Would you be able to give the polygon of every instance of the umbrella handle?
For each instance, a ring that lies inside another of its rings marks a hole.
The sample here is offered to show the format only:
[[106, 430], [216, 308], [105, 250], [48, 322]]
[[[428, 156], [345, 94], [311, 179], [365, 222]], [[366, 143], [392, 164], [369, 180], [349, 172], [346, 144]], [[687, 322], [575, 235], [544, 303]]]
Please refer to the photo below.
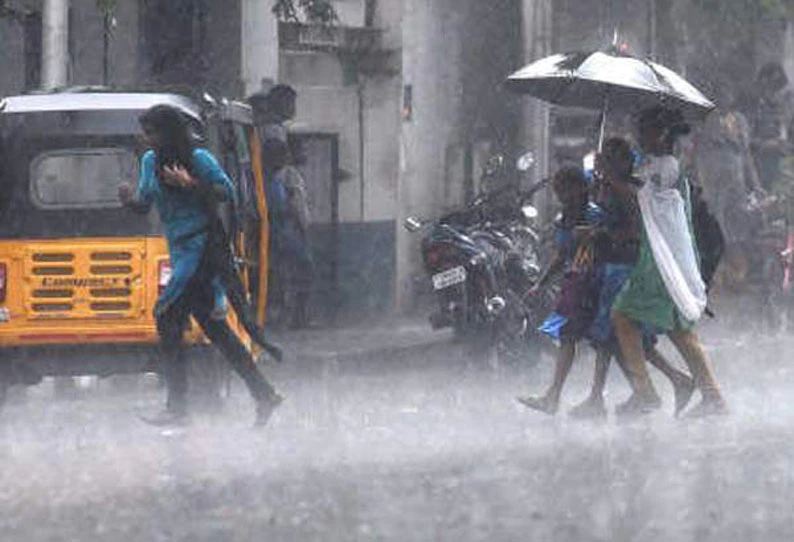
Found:
[[605, 95], [603, 103], [602, 110], [600, 117], [599, 135], [598, 146], [598, 152], [601, 153], [603, 149], [603, 145], [604, 141], [605, 133], [606, 120], [609, 106], [609, 95], [608, 91]]

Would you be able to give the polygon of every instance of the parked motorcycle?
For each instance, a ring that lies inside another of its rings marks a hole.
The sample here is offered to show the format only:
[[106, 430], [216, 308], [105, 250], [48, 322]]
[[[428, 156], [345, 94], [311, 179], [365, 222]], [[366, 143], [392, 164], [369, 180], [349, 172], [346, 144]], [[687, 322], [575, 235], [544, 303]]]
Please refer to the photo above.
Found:
[[[438, 301], [438, 309], [429, 317], [433, 328], [452, 327], [459, 338], [470, 341], [476, 349], [496, 347], [500, 357], [527, 358], [527, 348], [550, 299], [527, 294], [540, 275], [538, 249], [541, 240], [534, 226], [539, 211], [531, 204], [534, 193], [548, 185], [546, 180], [526, 191], [519, 190], [516, 183], [500, 183], [499, 188], [480, 194], [464, 208], [448, 214], [433, 222], [413, 217], [406, 218], [404, 225], [408, 231], [425, 233], [421, 245], [423, 260]], [[507, 175], [504, 157], [498, 155], [487, 162], [480, 185], [487, 186], [494, 177]], [[516, 168], [519, 172], [528, 171], [533, 161], [530, 153], [517, 160]]]

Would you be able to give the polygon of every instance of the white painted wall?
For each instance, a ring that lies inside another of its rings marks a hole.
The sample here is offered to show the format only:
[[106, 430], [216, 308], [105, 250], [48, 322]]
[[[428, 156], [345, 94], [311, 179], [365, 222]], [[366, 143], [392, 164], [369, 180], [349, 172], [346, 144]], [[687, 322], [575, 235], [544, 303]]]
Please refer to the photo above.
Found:
[[[404, 217], [415, 214], [433, 218], [463, 203], [464, 158], [468, 142], [488, 153], [469, 125], [487, 123], [494, 109], [494, 94], [498, 89], [501, 73], [472, 84], [471, 78], [480, 74], [470, 60], [484, 64], [489, 62], [489, 49], [481, 52], [475, 44], [485, 41], [478, 17], [485, 11], [480, 0], [381, 0], [376, 11], [376, 26], [384, 31], [383, 45], [396, 53], [402, 73], [359, 78], [358, 83], [350, 78], [337, 54], [281, 52], [279, 64], [279, 82], [292, 84], [298, 92], [298, 115], [292, 131], [331, 133], [339, 135], [339, 166], [351, 176], [339, 185], [339, 212], [342, 223], [396, 220], [397, 250], [397, 273], [396, 298], [405, 308], [409, 308], [414, 278], [423, 276], [419, 247], [420, 237], [405, 232], [401, 225]], [[403, 85], [411, 85], [413, 90], [413, 118], [409, 122], [402, 119]], [[363, 113], [364, 155], [361, 161], [359, 113]], [[491, 22], [491, 39], [509, 39]]]
[[783, 48], [783, 66], [790, 81], [794, 81], [794, 26], [790, 20], [785, 33]]
[[241, 46], [242, 60], [242, 79], [246, 96], [262, 88], [263, 81], [275, 82], [278, 78], [279, 51], [278, 46], [278, 23], [272, 12], [273, 0], [241, 0], [242, 6]]
[[45, 0], [43, 4], [42, 80], [42, 88], [51, 89], [67, 86], [69, 78], [69, 55], [68, 46], [69, 0]]
[[0, 96], [11, 95], [21, 92], [24, 88], [25, 79], [24, 40], [23, 26], [10, 19], [1, 19], [0, 24], [0, 66], [4, 66], [0, 74]]
[[339, 184], [339, 216], [341, 222], [358, 222], [362, 220], [360, 212], [360, 186], [357, 117], [358, 119], [358, 100], [355, 87], [326, 87], [302, 85], [293, 80], [281, 79], [281, 82], [292, 84], [298, 93], [297, 109], [298, 113], [294, 125], [290, 128], [294, 132], [337, 134], [339, 142], [339, 167], [351, 176]]
[[400, 224], [408, 216], [434, 217], [439, 215], [447, 203], [443, 198], [447, 175], [447, 159], [453, 146], [460, 144], [459, 123], [461, 103], [460, 70], [461, 7], [465, 0], [405, 0], [402, 24], [403, 62], [403, 85], [411, 85], [413, 97], [413, 119], [403, 123], [400, 141], [401, 153], [399, 193], [399, 220], [397, 238], [397, 301], [402, 309], [409, 310], [415, 295], [415, 280], [422, 270], [420, 248], [421, 236], [406, 231]]
[[365, 18], [365, 4], [364, 0], [335, 0], [333, 4], [339, 18], [340, 24], [346, 26], [359, 27], [364, 26]]
[[[549, 152], [549, 106], [537, 100], [527, 97], [523, 99], [523, 120], [521, 134], [521, 147], [533, 151], [536, 158], [535, 166], [529, 173], [532, 184], [536, 183], [549, 174], [550, 161]], [[524, 0], [522, 8], [522, 39], [523, 63], [526, 64], [553, 53], [551, 41], [552, 31], [552, 6], [550, 0]], [[550, 194], [545, 190], [537, 199], [542, 211], [550, 208]]]
[[[396, 76], [361, 78], [362, 92], [359, 96], [359, 85], [345, 81], [341, 63], [335, 54], [281, 52], [279, 81], [293, 85], [298, 94], [297, 115], [291, 130], [300, 133], [324, 133], [337, 135], [339, 142], [339, 167], [349, 176], [339, 184], [339, 214], [341, 222], [352, 222], [394, 220], [397, 214], [397, 191], [399, 158], [400, 102], [400, 78]], [[363, 105], [364, 167], [363, 215], [362, 210], [362, 178], [359, 116], [360, 105]]]

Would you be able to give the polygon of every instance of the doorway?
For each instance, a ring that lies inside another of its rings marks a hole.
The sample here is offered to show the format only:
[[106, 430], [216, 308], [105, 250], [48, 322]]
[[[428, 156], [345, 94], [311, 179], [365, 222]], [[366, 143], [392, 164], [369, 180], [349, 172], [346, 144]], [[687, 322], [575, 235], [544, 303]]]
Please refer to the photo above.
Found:
[[339, 194], [337, 180], [339, 153], [338, 135], [334, 134], [312, 133], [289, 134], [289, 142], [298, 168], [305, 180], [311, 219], [309, 233], [309, 240], [315, 264], [315, 278], [313, 286], [312, 305], [313, 318], [321, 324], [329, 324], [336, 320], [337, 312], [341, 302], [339, 290], [339, 221], [338, 202]]

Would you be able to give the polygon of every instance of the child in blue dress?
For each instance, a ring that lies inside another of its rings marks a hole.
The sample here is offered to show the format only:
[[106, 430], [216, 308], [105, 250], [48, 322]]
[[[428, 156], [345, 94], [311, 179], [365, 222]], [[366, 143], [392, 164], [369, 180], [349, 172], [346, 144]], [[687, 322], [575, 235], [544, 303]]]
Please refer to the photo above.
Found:
[[555, 195], [563, 207], [561, 218], [558, 222], [555, 238], [556, 248], [551, 264], [533, 288], [533, 294], [545, 286], [550, 278], [559, 272], [563, 273], [561, 289], [555, 304], [555, 309], [540, 327], [541, 331], [560, 343], [556, 361], [553, 382], [544, 395], [539, 397], [519, 397], [518, 401], [528, 407], [552, 415], [557, 412], [563, 386], [572, 366], [578, 341], [585, 338], [597, 305], [597, 292], [593, 281], [594, 249], [590, 233], [603, 217], [601, 210], [589, 200], [588, 182], [581, 168], [570, 166], [559, 170], [554, 177], [552, 185]]

